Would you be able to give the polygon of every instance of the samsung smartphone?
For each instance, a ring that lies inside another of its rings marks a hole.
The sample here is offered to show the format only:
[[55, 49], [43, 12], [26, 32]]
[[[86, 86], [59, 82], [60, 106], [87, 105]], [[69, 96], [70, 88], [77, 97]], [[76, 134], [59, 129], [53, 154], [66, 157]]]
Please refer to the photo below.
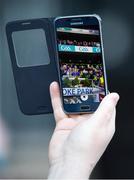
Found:
[[61, 91], [62, 101], [64, 111], [68, 114], [91, 113], [95, 111], [104, 97], [107, 93], [107, 87], [105, 67], [104, 58], [103, 46], [102, 41], [101, 22], [101, 18], [97, 15], [83, 15], [81, 16], [72, 16], [60, 17], [55, 19], [55, 27], [57, 47], [57, 62], [59, 73], [60, 87]]

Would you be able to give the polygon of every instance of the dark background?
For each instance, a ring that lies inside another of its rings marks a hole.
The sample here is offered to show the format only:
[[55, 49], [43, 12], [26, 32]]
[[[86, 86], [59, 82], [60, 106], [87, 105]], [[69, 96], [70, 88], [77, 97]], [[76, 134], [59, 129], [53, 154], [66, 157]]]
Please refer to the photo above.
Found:
[[134, 94], [133, 96], [134, 84], [133, 80], [134, 76], [133, 45], [134, 15], [133, 10], [134, 4], [134, 0], [69, 0], [65, 1], [61, 0], [11, 0], [0, 0], [0, 116], [6, 127], [6, 131], [9, 135], [10, 143], [7, 152], [7, 158], [6, 163], [0, 163], [0, 178], [46, 178], [48, 170], [48, 162], [47, 153], [49, 141], [55, 125], [53, 115], [26, 116], [21, 113], [18, 106], [16, 93], [10, 59], [5, 33], [5, 26], [7, 22], [19, 19], [41, 18], [44, 17], [68, 15], [86, 14], [90, 14], [94, 13], [98, 14], [102, 17], [103, 37], [104, 41], [105, 55], [108, 79], [109, 91], [117, 91], [120, 95], [121, 98], [117, 109], [116, 128], [116, 133], [112, 141], [104, 154], [94, 170], [92, 174], [92, 178], [134, 178], [134, 129], [133, 106]]

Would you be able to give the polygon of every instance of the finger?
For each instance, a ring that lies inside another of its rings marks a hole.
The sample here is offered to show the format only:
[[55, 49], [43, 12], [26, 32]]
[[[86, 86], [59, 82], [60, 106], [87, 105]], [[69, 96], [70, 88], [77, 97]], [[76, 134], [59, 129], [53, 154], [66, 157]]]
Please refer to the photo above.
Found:
[[56, 122], [57, 122], [63, 119], [63, 118], [67, 118], [67, 116], [64, 112], [62, 108], [61, 98], [60, 97], [60, 93], [59, 86], [57, 82], [52, 82], [50, 86], [50, 93], [52, 105], [53, 109]]
[[114, 111], [115, 113], [115, 108], [117, 103], [119, 99], [119, 95], [116, 93], [111, 93], [106, 96], [105, 97], [102, 101], [99, 107], [95, 113], [94, 114], [95, 119], [99, 120], [100, 123], [104, 123], [108, 122], [112, 119], [116, 119], [114, 118], [112, 118]]
[[115, 125], [115, 121], [116, 113], [116, 109], [114, 107], [114, 111], [111, 118], [110, 122], [108, 122], [108, 123], [109, 126], [106, 127], [110, 129], [108, 130], [110, 130], [114, 133], [116, 128]]

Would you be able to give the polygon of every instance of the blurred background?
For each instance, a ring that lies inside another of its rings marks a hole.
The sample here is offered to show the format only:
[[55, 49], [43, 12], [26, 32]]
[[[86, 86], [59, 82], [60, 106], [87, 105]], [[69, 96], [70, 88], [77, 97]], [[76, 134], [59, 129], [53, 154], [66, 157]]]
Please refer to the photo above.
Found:
[[134, 0], [100, 0], [70, 0], [66, 1], [58, 0], [11, 0], [0, 0], [0, 79], [0, 159], [0, 178], [19, 178], [47, 178], [48, 168], [48, 145], [55, 126], [54, 118], [52, 114], [47, 115], [27, 116], [21, 113], [18, 105], [16, 92], [11, 65], [5, 32], [5, 24], [10, 21], [34, 18], [38, 18], [67, 15], [88, 14], [96, 13], [102, 17], [102, 23], [104, 44], [109, 90], [112, 91], [117, 91], [121, 97], [117, 110], [116, 133], [109, 146], [94, 170], [92, 174], [92, 178], [134, 178], [134, 169], [133, 165], [134, 159], [134, 129], [133, 106], [134, 95], [132, 93], [134, 89], [134, 84], [133, 80], [134, 76], [133, 47], [134, 15], [133, 10], [134, 4]]

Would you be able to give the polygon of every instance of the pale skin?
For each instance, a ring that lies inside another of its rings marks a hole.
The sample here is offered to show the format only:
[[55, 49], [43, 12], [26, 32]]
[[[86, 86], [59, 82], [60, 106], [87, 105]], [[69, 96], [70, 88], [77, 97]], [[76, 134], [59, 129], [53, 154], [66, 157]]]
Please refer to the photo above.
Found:
[[111, 93], [106, 96], [101, 103], [98, 109], [92, 114], [88, 114], [68, 115], [64, 113], [62, 106], [58, 82], [53, 82], [50, 86], [50, 92], [54, 115], [56, 123], [56, 126], [49, 145], [49, 158], [50, 168], [49, 172], [48, 179], [88, 179], [92, 171], [96, 164], [99, 160], [112, 138], [114, 134], [115, 130], [115, 119], [116, 113], [115, 109], [120, 96], [116, 93]]

